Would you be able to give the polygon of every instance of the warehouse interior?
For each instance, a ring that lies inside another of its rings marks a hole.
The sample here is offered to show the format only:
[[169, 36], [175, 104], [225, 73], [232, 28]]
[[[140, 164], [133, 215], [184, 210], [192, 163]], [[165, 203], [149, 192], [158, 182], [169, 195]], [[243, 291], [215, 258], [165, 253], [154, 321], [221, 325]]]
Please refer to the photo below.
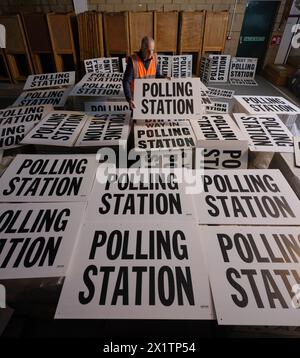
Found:
[[196, 352], [201, 338], [300, 338], [300, 191], [300, 0], [1, 0], [0, 7], [0, 343], [8, 339], [55, 338], [90, 338], [102, 343], [102, 352], [121, 352], [122, 347], [109, 342], [190, 342], [189, 346], [160, 346], [161, 352]]

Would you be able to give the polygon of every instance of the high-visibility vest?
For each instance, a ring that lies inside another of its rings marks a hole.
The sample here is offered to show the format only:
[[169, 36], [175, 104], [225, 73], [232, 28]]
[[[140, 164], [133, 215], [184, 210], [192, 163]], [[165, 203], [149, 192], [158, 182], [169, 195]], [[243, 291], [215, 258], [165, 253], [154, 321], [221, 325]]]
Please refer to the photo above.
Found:
[[153, 54], [148, 69], [146, 70], [142, 60], [141, 59], [137, 54], [133, 54], [130, 58], [132, 62], [133, 68], [133, 79], [130, 84], [131, 95], [133, 98], [134, 88], [134, 79], [152, 78], [156, 78], [157, 58], [157, 54]]

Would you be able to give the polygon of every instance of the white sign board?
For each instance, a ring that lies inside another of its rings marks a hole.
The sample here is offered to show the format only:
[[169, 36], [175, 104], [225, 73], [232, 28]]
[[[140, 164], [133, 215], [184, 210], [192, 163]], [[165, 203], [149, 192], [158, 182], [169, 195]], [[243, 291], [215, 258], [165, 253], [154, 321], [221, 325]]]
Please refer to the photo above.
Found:
[[122, 112], [129, 110], [130, 110], [128, 102], [124, 101], [109, 101], [105, 102], [85, 102], [85, 112], [92, 113], [97, 113], [106, 114], [107, 112], [111, 112], [115, 113]]
[[198, 217], [198, 224], [211, 224], [218, 225], [222, 224], [255, 225], [299, 225], [300, 219], [300, 205], [299, 200], [279, 170], [247, 170], [239, 169], [237, 170], [206, 170], [203, 179], [203, 184], [204, 188], [203, 192], [194, 196]]
[[207, 112], [222, 113], [228, 113], [229, 108], [229, 104], [226, 102], [213, 102], [212, 105], [210, 105], [206, 106], [206, 110]]
[[208, 87], [208, 95], [211, 97], [217, 97], [221, 98], [232, 99], [235, 92], [236, 91], [224, 89], [211, 87]]
[[125, 145], [127, 141], [130, 129], [129, 122], [130, 122], [131, 112], [127, 111], [127, 112], [112, 113], [102, 114], [94, 114], [93, 117], [89, 117], [86, 122], [74, 146], [110, 146]]
[[192, 77], [192, 55], [180, 55], [176, 56], [173, 56], [172, 61], [172, 77], [175, 78], [188, 78]]
[[51, 73], [31, 75], [27, 77], [27, 79], [23, 89], [25, 90], [29, 90], [47, 88], [57, 87], [70, 86], [75, 84], [75, 71], [70, 71], [72, 72], [63, 72]]
[[210, 65], [209, 82], [227, 82], [229, 68], [230, 64], [230, 60], [231, 56], [229, 55], [220, 55], [210, 54], [209, 57], [211, 61]]
[[105, 177], [107, 164], [102, 165], [103, 173], [98, 169], [97, 175], [101, 180], [96, 179], [89, 199], [87, 210], [86, 220], [91, 221], [118, 222], [139, 221], [139, 220], [152, 222], [163, 221], [192, 221], [195, 217], [192, 202], [192, 195], [187, 194], [186, 187], [180, 176], [175, 172], [161, 172], [137, 171], [133, 169], [119, 173], [108, 173]]
[[218, 322], [222, 325], [233, 325], [298, 326], [300, 321], [299, 280], [299, 272], [300, 232], [299, 227], [249, 227], [237, 226], [233, 227], [217, 226], [213, 227], [201, 227], [199, 236], [206, 239], [202, 240]]
[[242, 79], [254, 79], [257, 65], [257, 58], [237, 57], [232, 57], [231, 62], [229, 74], [229, 79], [237, 78]]
[[203, 110], [201, 102], [201, 91], [200, 80], [197, 78], [193, 78], [189, 79], [175, 79], [171, 80], [165, 79], [157, 79], [154, 81], [150, 79], [139, 79], [135, 80], [135, 88], [134, 97], [135, 107], [133, 111], [133, 118], [136, 119], [191, 119], [202, 113]]
[[239, 95], [234, 97], [240, 107], [241, 106], [243, 108], [245, 113], [260, 114], [268, 113], [283, 114], [300, 114], [300, 108], [296, 106], [284, 98], [283, 97], [265, 96], [253, 96]]
[[73, 154], [71, 155], [58, 155], [18, 154], [0, 178], [0, 200], [3, 202], [26, 202], [87, 201], [87, 196], [91, 190], [98, 164], [94, 155]]
[[293, 138], [290, 132], [281, 120], [276, 114], [266, 115], [256, 115], [238, 114], [234, 114], [235, 119], [241, 130], [248, 139], [249, 141], [249, 148], [251, 151], [266, 152], [294, 152]]
[[300, 137], [294, 137], [294, 143], [295, 159], [295, 165], [298, 167], [300, 167]]
[[1, 234], [0, 243], [0, 279], [40, 278], [41, 277], [57, 277], [65, 275], [80, 228], [82, 219], [84, 212], [85, 203], [20, 203], [16, 204], [0, 204], [0, 219], [1, 225], [0, 230]]
[[84, 64], [86, 73], [99, 72], [108, 72], [112, 73], [116, 72], [120, 72], [119, 67], [119, 61], [118, 57], [114, 57], [108, 58], [102, 57], [104, 58], [98, 58], [88, 59], [84, 60]]
[[196, 145], [195, 137], [194, 136], [193, 131], [189, 123], [184, 126], [180, 121], [169, 126], [150, 128], [147, 126], [139, 124], [140, 123], [134, 125], [134, 132], [135, 150], [138, 151], [158, 150], [179, 149], [185, 149], [194, 148]]
[[172, 73], [172, 68], [173, 56], [165, 55], [159, 55], [157, 57], [158, 59], [158, 63], [160, 74], [163, 75], [170, 77], [171, 77]]
[[34, 126], [38, 122], [48, 113], [54, 108], [50, 105], [41, 106], [15, 107], [11, 107], [1, 110], [0, 111], [0, 149], [7, 149], [11, 148], [18, 147], [24, 137]]
[[124, 96], [122, 83], [123, 75], [122, 73], [89, 73], [84, 76], [80, 82], [75, 85], [70, 95], [73, 96]]
[[52, 105], [55, 107], [63, 107], [66, 102], [70, 92], [70, 88], [66, 88], [62, 89], [49, 89], [30, 91], [23, 91], [13, 104], [12, 107], [23, 106], [33, 106], [48, 105]]
[[55, 318], [122, 319], [212, 319], [211, 299], [208, 278], [201, 249], [200, 238], [195, 224], [173, 223], [161, 223], [154, 228], [152, 224], [138, 223], [100, 223], [95, 222], [84, 225], [61, 294], [56, 313]]
[[88, 116], [84, 113], [80, 112], [66, 111], [55, 111], [51, 112], [38, 123], [28, 134], [23, 140], [22, 143], [30, 144], [43, 145], [72, 146], [74, 144], [80, 132], [83, 127]]
[[229, 115], [211, 114], [201, 116], [196, 120], [190, 121], [197, 140], [197, 147], [203, 149], [201, 157], [199, 158], [199, 152], [196, 153], [196, 163], [201, 162], [201, 167], [208, 169], [246, 169], [248, 164], [248, 140], [243, 135], [232, 119]]

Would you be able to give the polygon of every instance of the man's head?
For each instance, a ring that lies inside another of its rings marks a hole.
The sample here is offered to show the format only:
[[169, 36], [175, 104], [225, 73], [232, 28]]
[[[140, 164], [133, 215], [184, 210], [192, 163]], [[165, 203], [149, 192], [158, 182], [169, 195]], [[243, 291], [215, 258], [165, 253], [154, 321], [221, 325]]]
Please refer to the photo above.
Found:
[[152, 56], [154, 52], [154, 48], [155, 44], [153, 38], [149, 37], [150, 36], [146, 36], [142, 39], [141, 44], [141, 49], [144, 59], [150, 59]]

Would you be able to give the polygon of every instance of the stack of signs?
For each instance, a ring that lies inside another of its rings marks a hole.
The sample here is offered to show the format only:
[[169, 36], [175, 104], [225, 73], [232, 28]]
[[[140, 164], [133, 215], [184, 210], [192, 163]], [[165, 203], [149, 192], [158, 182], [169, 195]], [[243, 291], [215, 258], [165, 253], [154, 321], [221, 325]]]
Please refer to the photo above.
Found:
[[92, 187], [98, 163], [97, 162], [94, 155], [79, 155], [75, 154], [69, 155], [25, 155], [17, 155], [0, 179], [0, 202], [53, 202], [86, 201]]
[[[196, 167], [203, 167], [206, 169], [246, 169], [248, 162], [248, 140], [243, 135], [229, 115], [211, 115], [203, 115], [196, 120], [190, 121], [196, 137], [197, 144], [197, 148], [201, 148], [201, 154], [199, 150], [196, 153]], [[197, 158], [199, 154], [201, 158]]]
[[257, 85], [256, 81], [254, 80], [256, 71], [257, 63], [257, 58], [235, 57], [231, 58], [231, 62], [229, 74], [229, 78], [230, 84], [235, 85]]
[[89, 73], [84, 76], [80, 82], [75, 85], [70, 95], [73, 96], [99, 96], [118, 97], [124, 95], [122, 83], [123, 75], [122, 73], [113, 73], [104, 72], [100, 73]]
[[163, 150], [186, 149], [190, 149], [195, 148], [196, 144], [192, 128], [189, 121], [178, 121], [174, 120], [166, 121], [152, 121], [147, 120], [145, 121], [140, 121], [134, 125], [134, 133], [135, 151], [150, 151]]
[[300, 203], [297, 197], [279, 170], [245, 170], [241, 169], [235, 170], [211, 170], [207, 169], [203, 177], [203, 192], [194, 196], [198, 219], [198, 224], [227, 225], [291, 225], [299, 225], [300, 219]]
[[155, 222], [155, 225], [141, 221], [133, 223], [128, 222], [120, 223], [118, 218], [116, 222], [90, 222], [83, 226], [63, 288], [58, 304], [55, 318], [114, 319], [212, 319], [212, 306], [207, 272], [205, 266], [198, 229], [195, 224], [184, 222]]
[[111, 73], [120, 72], [119, 67], [119, 61], [118, 57], [114, 57], [108, 58], [102, 57], [104, 58], [100, 58], [88, 59], [84, 60], [84, 64], [86, 73], [97, 72], [109, 72]]
[[22, 106], [36, 106], [45, 105], [49, 104], [56, 108], [64, 107], [68, 97], [71, 90], [71, 86], [70, 88], [49, 89], [45, 89], [30, 91], [23, 91], [20, 95], [12, 105], [13, 107]]
[[[95, 159], [94, 155], [70, 155], [66, 156], [60, 155], [18, 155], [0, 178], [0, 200], [7, 203], [0, 205], [1, 236], [0, 243], [0, 279], [43, 277], [55, 277], [65, 275], [72, 252], [77, 239], [85, 209], [87, 197], [91, 190], [98, 164]], [[6, 202], [18, 202], [18, 204], [10, 204]]]
[[228, 99], [232, 99], [234, 95], [235, 91], [226, 89], [216, 88], [212, 87], [208, 87], [208, 96], [212, 97], [216, 97]]
[[75, 83], [75, 73], [76, 72], [73, 71], [69, 72], [63, 72], [51, 73], [32, 75], [28, 76], [25, 84], [23, 89], [26, 90], [32, 90], [50, 88], [60, 87], [73, 86]]
[[11, 148], [18, 147], [26, 134], [48, 113], [54, 108], [50, 105], [40, 106], [16, 107], [18, 108], [9, 107], [0, 111], [0, 149], [7, 149]]
[[165, 79], [158, 79], [154, 81], [150, 79], [139, 79], [135, 80], [135, 91], [134, 95], [135, 107], [133, 111], [133, 119], [188, 119], [195, 118], [204, 111], [201, 102], [201, 83], [199, 78], [191, 78], [189, 79], [175, 79], [171, 80]]
[[173, 56], [167, 55], [159, 55], [157, 56], [158, 60], [159, 72], [162, 76], [163, 75], [170, 77], [172, 76], [172, 62]]
[[[211, 287], [213, 295], [217, 318], [219, 324], [232, 325], [299, 326], [300, 316], [299, 290], [300, 286], [299, 254], [300, 250], [300, 228], [287, 226], [275, 227], [264, 226], [260, 227], [232, 226], [213, 226], [201, 228], [199, 236], [205, 238], [202, 242], [204, 249]], [[277, 224], [284, 223], [278, 220]]]
[[294, 124], [298, 114], [300, 114], [300, 108], [296, 106], [284, 98], [283, 97], [263, 96], [252, 96], [240, 95], [234, 97], [236, 101], [235, 108], [236, 108], [235, 112], [239, 113], [260, 114], [277, 114], [281, 119], [287, 126], [289, 128]]
[[210, 54], [209, 57], [210, 61], [209, 70], [209, 82], [227, 82], [229, 68], [230, 64], [230, 60], [231, 56], [229, 55], [218, 55]]
[[291, 133], [276, 114], [255, 115], [239, 114], [234, 114], [235, 120], [243, 133], [249, 141], [249, 148], [251, 151], [262, 152], [294, 152], [293, 138]]
[[175, 78], [191, 78], [192, 76], [192, 55], [176, 55], [178, 56], [173, 56], [172, 61], [172, 77]]
[[81, 130], [83, 127], [88, 116], [85, 113], [69, 111], [55, 111], [51, 112], [40, 121], [25, 137], [22, 142], [26, 144], [45, 145], [52, 145], [69, 147], [73, 146], [77, 139]]
[[75, 82], [75, 72], [73, 71], [71, 72], [65, 72], [51, 73], [35, 75], [30, 75], [27, 79], [24, 87], [24, 91], [20, 95], [13, 104], [12, 106], [28, 106], [45, 105], [49, 104], [55, 107], [63, 107], [65, 104], [69, 93], [71, 89]]
[[131, 113], [128, 111], [115, 113], [97, 114], [96, 113], [91, 116], [81, 112], [61, 111], [55, 111], [46, 116], [23, 140], [22, 143], [40, 145], [70, 147], [90, 147], [126, 145], [130, 129], [129, 125]]
[[126, 112], [112, 113], [108, 113], [104, 114], [98, 113], [99, 114], [94, 113], [91, 117], [87, 119], [83, 128], [82, 129], [74, 146], [78, 147], [97, 146], [121, 146], [125, 147], [127, 143], [128, 138], [130, 129], [130, 123], [131, 111]]
[[85, 109], [84, 107], [85, 112], [92, 113], [90, 114], [95, 113], [104, 114], [108, 112], [119, 113], [117, 112], [122, 112], [130, 110], [128, 102], [124, 101], [111, 101], [109, 102], [85, 102]]

